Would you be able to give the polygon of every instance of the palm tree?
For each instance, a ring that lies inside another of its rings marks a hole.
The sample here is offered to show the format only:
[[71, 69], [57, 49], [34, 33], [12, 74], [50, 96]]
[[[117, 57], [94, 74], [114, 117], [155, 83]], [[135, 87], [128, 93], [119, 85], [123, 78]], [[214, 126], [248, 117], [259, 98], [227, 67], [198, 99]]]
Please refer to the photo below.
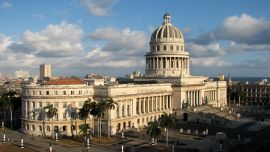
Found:
[[52, 122], [52, 127], [53, 131], [52, 129], [53, 133], [53, 139], [54, 137], [54, 131], [53, 122], [53, 118], [57, 113], [58, 109], [57, 111], [57, 108], [54, 108], [52, 104], [49, 105], [45, 107], [44, 108], [45, 111], [48, 118], [51, 118]]
[[153, 139], [155, 145], [157, 137], [161, 135], [161, 131], [162, 132], [160, 127], [157, 121], [156, 120], [153, 122], [149, 122], [146, 133]]
[[[80, 109], [79, 110], [79, 118], [84, 120], [84, 124], [79, 126], [81, 128], [79, 129], [83, 128], [81, 129], [86, 129], [88, 128], [89, 130], [89, 125], [86, 124], [86, 121], [89, 116], [90, 110], [91, 110], [90, 103], [91, 102], [89, 98], [88, 100], [84, 101], [83, 107]], [[84, 132], [83, 133], [85, 137], [87, 132], [85, 131], [80, 130], [82, 131], [80, 132]]]
[[106, 104], [105, 102], [105, 107], [108, 111], [108, 137], [110, 140], [111, 128], [111, 110], [114, 109], [115, 109], [115, 105], [119, 105], [115, 102], [114, 102], [112, 98], [106, 98], [105, 100]]
[[90, 133], [88, 131], [90, 128], [88, 124], [82, 124], [80, 125], [79, 126], [80, 132], [78, 133], [83, 133], [83, 134], [86, 138], [87, 134], [88, 133]]
[[6, 119], [6, 112], [4, 111], [9, 110], [10, 116], [10, 127], [13, 128], [13, 103], [8, 93], [4, 93], [6, 94], [2, 94], [1, 97], [0, 101], [3, 109], [4, 115], [4, 119]]
[[166, 144], [168, 147], [168, 128], [172, 126], [174, 124], [175, 120], [176, 119], [172, 116], [174, 115], [169, 114], [169, 116], [167, 113], [163, 113], [159, 119], [159, 122], [160, 126], [164, 128], [166, 132]]

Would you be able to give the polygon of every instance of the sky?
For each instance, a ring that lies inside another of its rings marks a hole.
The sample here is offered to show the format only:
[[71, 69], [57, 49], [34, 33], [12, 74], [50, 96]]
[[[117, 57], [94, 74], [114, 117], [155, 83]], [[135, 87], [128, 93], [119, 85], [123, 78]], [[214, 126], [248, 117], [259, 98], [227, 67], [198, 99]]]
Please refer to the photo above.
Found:
[[242, 77], [269, 77], [270, 71], [270, 0], [264, 0], [221, 0], [217, 1], [209, 0], [192, 0], [186, 1], [180, 0], [77, 0], [0, 0], [0, 74], [10, 74], [19, 69], [28, 71], [33, 75], [39, 75], [39, 64], [52, 64], [53, 75], [78, 76], [83, 76], [89, 73], [105, 74], [111, 76], [123, 76], [137, 70], [144, 74], [145, 61], [144, 54], [149, 51], [149, 43], [152, 32], [161, 25], [163, 21], [162, 17], [166, 11], [171, 14], [173, 25], [177, 27], [183, 32], [185, 40], [185, 48], [190, 54], [191, 75], [216, 76], [221, 73], [227, 75]]

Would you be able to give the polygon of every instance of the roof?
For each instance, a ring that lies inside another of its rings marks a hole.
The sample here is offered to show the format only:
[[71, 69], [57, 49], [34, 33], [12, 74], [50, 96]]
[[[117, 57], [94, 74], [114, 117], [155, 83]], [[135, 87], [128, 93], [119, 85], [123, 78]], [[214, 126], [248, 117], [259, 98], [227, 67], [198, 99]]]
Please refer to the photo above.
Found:
[[57, 79], [49, 81], [44, 83], [44, 85], [74, 85], [85, 84], [85, 82], [79, 79], [69, 78], [65, 78], [67, 79]]

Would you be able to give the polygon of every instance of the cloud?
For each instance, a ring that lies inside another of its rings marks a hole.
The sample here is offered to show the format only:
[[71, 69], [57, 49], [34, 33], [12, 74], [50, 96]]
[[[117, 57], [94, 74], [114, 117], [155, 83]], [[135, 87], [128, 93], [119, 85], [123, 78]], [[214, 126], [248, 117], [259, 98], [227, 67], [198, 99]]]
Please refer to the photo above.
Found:
[[116, 51], [120, 51], [126, 54], [134, 54], [139, 52], [146, 51], [145, 50], [147, 46], [147, 37], [145, 33], [141, 31], [132, 30], [128, 28], [122, 29], [123, 30], [110, 27], [106, 27], [104, 28], [98, 28], [97, 30], [90, 34], [90, 38], [93, 40], [98, 41], [105, 41], [105, 45], [103, 49], [104, 50]]
[[220, 57], [209, 57], [205, 58], [197, 58], [191, 59], [192, 63], [192, 65], [193, 65], [197, 67], [230, 67], [233, 65], [228, 61], [226, 61]]
[[81, 43], [81, 39], [83, 32], [77, 25], [69, 24], [65, 22], [60, 23], [62, 24], [57, 24], [53, 25], [51, 24], [46, 27], [46, 28], [39, 32], [35, 32], [27, 31], [22, 35], [22, 42], [33, 50], [34, 50], [36, 55], [38, 56], [47, 57], [64, 57], [73, 55], [83, 50], [83, 47]]
[[214, 41], [225, 40], [233, 41], [237, 43], [247, 44], [251, 45], [270, 44], [270, 22], [267, 20], [263, 18], [255, 18], [249, 15], [249, 14], [244, 13], [239, 16], [232, 16], [228, 17], [223, 21], [221, 25], [214, 30], [206, 33], [201, 34], [195, 38], [190, 40], [192, 41], [192, 42], [200, 44], [208, 44]]
[[220, 56], [225, 54], [224, 48], [219, 45], [221, 44], [217, 43], [213, 43], [205, 45], [193, 43], [191, 42], [187, 43], [186, 44], [187, 49], [190, 53], [191, 57], [196, 57], [194, 58], [201, 57], [209, 57]]
[[98, 68], [102, 67], [111, 68], [130, 68], [134, 67], [143, 66], [144, 65], [142, 60], [143, 58], [131, 56], [126, 56], [126, 55], [119, 52], [113, 52], [102, 50], [102, 47], [98, 47], [94, 48], [88, 52], [87, 53], [86, 57], [81, 60], [85, 63], [86, 63], [86, 66], [93, 68]]
[[112, 7], [117, 1], [118, 0], [81, 0], [82, 4], [86, 7], [91, 14], [95, 16], [106, 16], [110, 15], [110, 11]]
[[1, 52], [5, 51], [12, 42], [11, 38], [10, 37], [6, 37], [4, 34], [0, 33], [0, 52]]
[[7, 2], [3, 2], [0, 6], [0, 8], [12, 8], [13, 7], [12, 3]]
[[270, 22], [262, 18], [257, 19], [245, 13], [244, 13], [240, 16], [232, 16], [225, 19], [220, 27], [216, 30], [217, 39], [221, 39], [230, 40], [237, 42], [249, 44], [269, 44], [270, 42]]

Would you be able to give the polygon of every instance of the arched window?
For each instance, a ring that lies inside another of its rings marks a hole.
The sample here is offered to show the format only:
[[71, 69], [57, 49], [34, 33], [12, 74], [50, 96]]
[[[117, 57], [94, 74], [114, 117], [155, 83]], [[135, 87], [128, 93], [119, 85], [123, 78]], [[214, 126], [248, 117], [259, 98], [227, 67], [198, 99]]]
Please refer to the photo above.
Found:
[[67, 131], [67, 126], [63, 126], [63, 131]]
[[170, 51], [173, 51], [173, 46], [171, 44], [170, 48]]
[[161, 46], [157, 45], [157, 51], [160, 51], [160, 47]]
[[166, 45], [164, 45], [163, 48], [164, 51], [166, 51]]
[[47, 126], [46, 129], [49, 133], [50, 130], [50, 126]]
[[176, 50], [179, 51], [179, 46], [177, 44]]

